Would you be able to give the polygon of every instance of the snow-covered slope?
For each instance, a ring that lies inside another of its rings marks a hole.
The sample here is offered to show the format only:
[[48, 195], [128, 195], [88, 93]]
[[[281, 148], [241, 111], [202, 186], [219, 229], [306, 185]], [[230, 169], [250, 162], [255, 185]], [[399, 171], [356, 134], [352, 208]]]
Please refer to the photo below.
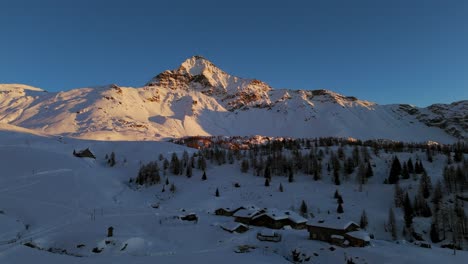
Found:
[[[318, 181], [300, 172], [294, 173], [294, 182], [289, 182], [287, 177], [273, 175], [269, 188], [264, 185], [265, 179], [254, 175], [253, 167], [246, 173], [240, 173], [240, 159], [218, 167], [217, 162], [207, 162], [207, 180], [201, 180], [203, 171], [195, 167], [191, 178], [165, 170], [159, 156], [170, 159], [174, 152], [182, 159], [185, 150], [191, 156], [196, 150], [165, 142], [107, 142], [39, 136], [15, 132], [0, 131], [0, 259], [0, 263], [16, 264], [31, 263], [75, 263], [79, 264], [98, 263], [226, 263], [292, 263], [291, 253], [294, 249], [302, 252], [301, 258], [310, 258], [305, 263], [345, 263], [344, 257], [353, 258], [354, 263], [466, 263], [468, 252], [460, 251], [453, 255], [453, 250], [440, 248], [442, 244], [451, 242], [450, 234], [444, 242], [433, 244], [432, 249], [422, 248], [404, 240], [394, 241], [385, 229], [389, 208], [393, 206], [394, 185], [381, 184], [387, 176], [390, 162], [395, 154], [402, 160], [426, 156], [424, 151], [397, 153], [375, 152], [369, 148], [370, 162], [375, 165], [374, 174], [361, 190], [353, 174], [339, 186], [333, 184], [330, 172], [327, 172], [325, 161], [331, 157], [331, 151], [337, 152], [337, 146], [323, 147], [317, 153], [324, 152], [323, 177]], [[368, 231], [375, 235], [370, 246], [362, 248], [344, 248], [309, 239], [308, 231], [290, 229], [274, 230], [282, 234], [282, 241], [278, 243], [259, 241], [256, 237], [257, 232], [268, 229], [251, 225], [250, 230], [242, 234], [228, 233], [219, 227], [234, 223], [232, 217], [214, 215], [213, 210], [227, 206], [255, 205], [261, 208], [273, 208], [298, 212], [301, 201], [307, 202], [310, 221], [327, 217], [337, 217], [336, 201], [332, 196], [337, 189], [343, 197], [345, 211], [339, 217], [357, 222], [363, 209], [369, 214]], [[129, 183], [129, 179], [136, 176], [141, 165], [151, 161], [158, 161], [162, 182], [156, 185], [139, 187]], [[433, 183], [443, 178], [442, 171], [446, 161], [446, 154], [434, 154], [433, 162], [422, 161]], [[72, 151], [90, 147], [97, 159], [73, 157]], [[431, 218], [415, 217], [413, 226], [419, 230], [428, 231]], [[400, 180], [400, 186], [415, 196], [418, 184], [412, 179]], [[190, 212], [196, 213], [199, 218], [197, 222], [186, 222], [177, 218]], [[394, 207], [399, 231], [404, 226], [402, 209]], [[115, 152], [116, 166], [110, 167], [104, 157]], [[345, 146], [344, 151], [348, 157], [352, 156], [353, 147]], [[114, 230], [112, 237], [107, 237], [107, 229], [112, 226]], [[249, 249], [242, 253], [234, 253], [243, 247]], [[310, 149], [302, 149], [304, 155], [309, 155]], [[170, 184], [174, 184], [176, 191], [170, 192]], [[217, 189], [221, 192], [219, 197], [214, 196]], [[281, 154], [287, 156], [290, 151], [286, 150]], [[398, 231], [398, 239], [405, 238]], [[429, 241], [428, 234], [423, 237]], [[283, 191], [278, 191], [281, 184]]]
[[43, 134], [62, 135], [89, 139], [110, 140], [153, 140], [191, 135], [254, 135], [303, 137], [334, 136], [367, 139], [383, 138], [406, 141], [426, 141], [451, 142], [468, 137], [467, 127], [468, 101], [463, 101], [448, 105], [436, 105], [426, 108], [418, 108], [406, 105], [381, 105], [351, 97], [344, 96], [327, 90], [298, 90], [274, 89], [265, 83], [254, 79], [245, 79], [229, 75], [201, 56], [195, 56], [186, 60], [178, 69], [164, 72], [158, 75], [141, 88], [121, 87], [114, 85], [77, 89], [56, 93], [46, 92], [40, 89], [22, 85], [0, 85], [0, 123], [9, 124], [29, 129]]

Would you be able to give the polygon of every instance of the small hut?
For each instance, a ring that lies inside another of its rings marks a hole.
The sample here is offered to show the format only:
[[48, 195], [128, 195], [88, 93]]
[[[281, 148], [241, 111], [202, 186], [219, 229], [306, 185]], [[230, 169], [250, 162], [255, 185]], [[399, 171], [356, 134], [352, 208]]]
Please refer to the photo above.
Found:
[[331, 242], [332, 235], [337, 235], [344, 236], [346, 233], [359, 230], [359, 225], [351, 221], [346, 221], [342, 219], [338, 218], [328, 218], [330, 219], [315, 221], [317, 222], [311, 222], [307, 223], [307, 228], [309, 232], [310, 239]]
[[75, 157], [86, 158], [84, 157], [96, 159], [95, 155], [88, 149], [90, 148], [86, 148], [86, 149], [78, 151], [78, 152], [74, 150], [73, 153], [73, 154]]
[[193, 221], [198, 222], [198, 216], [194, 213], [191, 213], [181, 216], [180, 217], [181, 220], [188, 221]]

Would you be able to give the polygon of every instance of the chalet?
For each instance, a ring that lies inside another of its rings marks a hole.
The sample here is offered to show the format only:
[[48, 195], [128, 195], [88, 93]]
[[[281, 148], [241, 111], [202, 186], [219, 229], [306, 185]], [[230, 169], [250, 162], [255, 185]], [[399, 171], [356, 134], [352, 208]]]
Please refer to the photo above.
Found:
[[364, 231], [359, 230], [357, 231], [349, 232], [345, 234], [345, 238], [349, 241], [351, 246], [358, 247], [362, 247], [366, 246], [370, 244], [370, 237], [368, 233]]
[[243, 207], [222, 207], [215, 210], [215, 212], [216, 215], [228, 216], [232, 216], [238, 211], [242, 209], [246, 209]]
[[235, 221], [240, 223], [247, 224], [251, 224], [252, 219], [256, 216], [263, 213], [265, 211], [264, 210], [253, 207], [247, 207], [249, 208], [239, 210], [233, 214], [233, 216], [235, 219]]
[[271, 209], [265, 212], [254, 217], [251, 222], [252, 225], [267, 227], [273, 229], [278, 229], [282, 228], [286, 226], [290, 226], [295, 229], [305, 229], [307, 220], [296, 213], [292, 211], [282, 211]]
[[241, 223], [226, 223], [220, 226], [223, 230], [224, 230], [231, 233], [237, 232], [235, 233], [243, 233], [249, 230], [249, 228], [245, 225]]
[[266, 212], [258, 215], [252, 218], [250, 224], [257, 226], [261, 226], [273, 229], [279, 229], [287, 225], [288, 216], [285, 214], [281, 212], [272, 211], [268, 211]]
[[73, 153], [74, 156], [82, 158], [85, 157], [96, 159], [95, 155], [88, 149], [90, 148], [86, 148], [86, 149], [78, 151], [78, 152], [74, 150]]
[[331, 243], [340, 246], [351, 246], [362, 247], [369, 244], [370, 239], [368, 233], [360, 230], [359, 225], [351, 221], [345, 221], [344, 219], [336, 218], [331, 218], [326, 220], [321, 220], [307, 223], [307, 228], [309, 233], [310, 239], [323, 241]]
[[307, 219], [292, 211], [285, 211], [285, 214], [288, 215], [287, 224], [288, 225], [290, 226], [294, 229], [305, 229], [306, 227]]

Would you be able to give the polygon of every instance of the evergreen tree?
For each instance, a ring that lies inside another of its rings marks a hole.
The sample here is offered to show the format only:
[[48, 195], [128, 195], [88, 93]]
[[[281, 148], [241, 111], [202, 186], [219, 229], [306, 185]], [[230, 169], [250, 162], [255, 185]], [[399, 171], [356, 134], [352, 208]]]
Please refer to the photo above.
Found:
[[404, 162], [403, 164], [402, 171], [402, 178], [404, 179], [408, 179], [410, 178], [410, 174], [408, 168], [407, 163]]
[[179, 159], [176, 153], [173, 153], [171, 159], [170, 165], [171, 171], [174, 175], [179, 175], [181, 172], [181, 164]]
[[404, 201], [404, 193], [397, 181], [397, 183], [394, 186], [394, 199], [395, 207], [398, 208], [402, 206]]
[[271, 171], [270, 166], [266, 166], [264, 172], [264, 177], [267, 178], [271, 178]]
[[368, 225], [368, 220], [367, 215], [365, 210], [363, 210], [360, 218], [360, 226], [362, 229], [366, 229]]
[[169, 167], [170, 165], [168, 160], [166, 159], [164, 159], [163, 164], [163, 170], [166, 171]]
[[192, 167], [190, 163], [188, 167], [187, 165], [186, 172], [186, 176], [189, 178], [193, 177], [192, 176]]
[[427, 147], [426, 152], [427, 161], [432, 163], [433, 161], [433, 157], [432, 152], [429, 147], [428, 149]]
[[181, 167], [184, 168], [187, 166], [188, 166], [189, 159], [189, 155], [187, 151], [185, 149], [182, 156], [182, 158]]
[[337, 199], [341, 196], [340, 195], [337, 189], [334, 194], [334, 198]]
[[392, 163], [389, 176], [388, 179], [389, 184], [394, 184], [399, 181], [399, 177], [401, 174], [401, 170], [402, 170], [400, 162], [397, 156], [395, 156]]
[[205, 157], [202, 155], [201, 154], [198, 158], [197, 164], [197, 168], [201, 170], [206, 170], [206, 168], [207, 166]]
[[151, 185], [156, 184], [160, 182], [160, 178], [159, 169], [157, 162], [151, 162], [149, 163], [141, 166], [139, 170], [138, 175], [135, 180], [135, 183], [140, 185], [147, 184]]
[[249, 169], [249, 163], [247, 159], [243, 159], [241, 163], [241, 172], [243, 173], [247, 173]]
[[270, 183], [269, 178], [265, 178], [265, 183], [263, 184], [267, 187], [271, 186], [270, 185]]
[[341, 195], [339, 195], [337, 199], [337, 203], [339, 204], [343, 204], [344, 203], [343, 199]]
[[116, 164], [115, 157], [115, 153], [113, 152], [111, 152], [110, 159], [109, 157], [108, 163], [110, 167], [116, 166], [114, 165]]
[[360, 165], [359, 163], [358, 170], [356, 175], [357, 179], [357, 182], [360, 184], [360, 188], [362, 188], [362, 184], [363, 185], [367, 183], [366, 171], [366, 167], [362, 162]]
[[175, 193], [176, 189], [176, 188], [174, 184], [171, 184], [170, 188], [170, 192], [173, 193]]
[[434, 190], [433, 197], [432, 201], [434, 205], [434, 208], [436, 208], [436, 211], [439, 207], [439, 205], [442, 200], [443, 197], [442, 184], [440, 180], [436, 183]]
[[216, 197], [219, 197], [220, 196], [218, 188], [217, 187], [215, 194]]
[[341, 184], [339, 172], [338, 170], [334, 169], [333, 175], [334, 177], [334, 183], [335, 185], [339, 185]]
[[300, 211], [303, 216], [306, 216], [308, 211], [308, 208], [304, 200], [303, 199], [300, 207]]
[[414, 168], [413, 163], [411, 157], [410, 157], [407, 162], [407, 167], [409, 175], [410, 174], [414, 173]]
[[203, 182], [204, 181], [208, 179], [207, 178], [206, 171], [204, 171], [202, 177]]
[[397, 230], [395, 216], [392, 208], [390, 208], [389, 213], [387, 227], [391, 234], [393, 240], [395, 240], [398, 238], [397, 235]]
[[406, 193], [403, 205], [404, 213], [405, 226], [409, 229], [412, 225], [413, 219], [413, 209], [408, 193]]
[[341, 214], [344, 213], [343, 207], [341, 203], [339, 203], [337, 209], [337, 213]]
[[439, 226], [438, 219], [436, 216], [432, 218], [432, 221], [430, 229], [430, 236], [431, 240], [433, 243], [437, 243], [441, 241], [439, 234], [440, 227]]
[[429, 177], [425, 171], [424, 171], [420, 179], [419, 186], [419, 192], [425, 199], [429, 198], [430, 195], [432, 190], [432, 185], [430, 177]]
[[366, 177], [369, 178], [373, 176], [374, 175], [372, 167], [370, 163], [371, 162], [367, 162], [367, 164]]
[[293, 169], [290, 167], [289, 168], [288, 172], [289, 170], [288, 177], [288, 182], [291, 183], [294, 181]]

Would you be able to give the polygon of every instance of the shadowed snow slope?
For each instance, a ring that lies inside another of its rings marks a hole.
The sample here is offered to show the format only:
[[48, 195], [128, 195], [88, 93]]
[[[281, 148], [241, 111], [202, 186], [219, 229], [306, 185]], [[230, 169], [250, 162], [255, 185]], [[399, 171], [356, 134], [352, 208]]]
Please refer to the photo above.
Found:
[[231, 76], [203, 57], [195, 56], [188, 59], [177, 69], [160, 73], [141, 88], [120, 87], [116, 85], [75, 89], [63, 92], [53, 93], [29, 86], [16, 84], [0, 84], [0, 123], [28, 129], [36, 133], [102, 140], [155, 140], [192, 135], [254, 135], [304, 137], [333, 136], [366, 139], [382, 138], [406, 141], [426, 141], [451, 142], [468, 137], [468, 101], [462, 101], [447, 105], [438, 104], [425, 108], [419, 108], [408, 105], [381, 105], [351, 97], [344, 96], [327, 90], [298, 90], [274, 89], [262, 81]]

